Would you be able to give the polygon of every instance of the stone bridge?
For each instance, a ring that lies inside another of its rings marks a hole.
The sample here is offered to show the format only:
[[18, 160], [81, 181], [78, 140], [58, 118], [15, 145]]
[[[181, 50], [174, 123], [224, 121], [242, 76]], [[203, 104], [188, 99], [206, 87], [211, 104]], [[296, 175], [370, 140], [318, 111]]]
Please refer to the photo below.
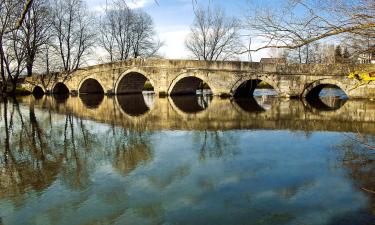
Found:
[[328, 65], [320, 64], [296, 64], [274, 63], [240, 62], [214, 62], [186, 60], [138, 59], [124, 61], [93, 66], [80, 69], [66, 76], [59, 75], [52, 78], [37, 76], [26, 79], [25, 88], [31, 91], [57, 94], [72, 93], [77, 94], [90, 93], [123, 94], [141, 93], [146, 81], [150, 82], [154, 88], [155, 93], [162, 95], [171, 95], [194, 94], [204, 83], [208, 85], [215, 96], [251, 95], [260, 81], [264, 81], [273, 87], [281, 97], [305, 97], [309, 95], [313, 96], [319, 94], [320, 90], [327, 85], [335, 85], [344, 91], [350, 98], [372, 98], [375, 94], [375, 83], [362, 84], [357, 80], [348, 78], [348, 73], [356, 71], [365, 71], [370, 72], [375, 71], [375, 65], [359, 65], [337, 64]]

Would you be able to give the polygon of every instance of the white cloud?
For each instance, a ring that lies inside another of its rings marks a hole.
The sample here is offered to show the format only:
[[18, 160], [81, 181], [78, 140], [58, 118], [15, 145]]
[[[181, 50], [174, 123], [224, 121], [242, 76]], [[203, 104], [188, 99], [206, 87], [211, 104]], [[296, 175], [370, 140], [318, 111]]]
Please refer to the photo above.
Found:
[[154, 0], [128, 0], [126, 1], [129, 7], [129, 8], [134, 9], [138, 8], [142, 8], [149, 4], [154, 3]]
[[189, 54], [189, 53], [185, 47], [185, 40], [190, 30], [188, 26], [182, 26], [178, 27], [162, 27], [164, 28], [158, 30], [158, 34], [161, 40], [164, 41], [165, 45], [161, 48], [160, 53], [167, 58], [176, 59], [184, 59], [188, 58]]
[[[136, 9], [143, 8], [150, 4], [154, 4], [156, 2], [153, 0], [126, 0], [126, 2], [129, 8], [132, 9]], [[106, 3], [104, 0], [99, 2], [94, 2], [94, 4], [89, 5], [89, 6], [93, 12], [103, 13], [106, 7]], [[111, 6], [109, 5], [108, 8], [111, 8]], [[108, 5], [109, 3], [110, 5], [110, 1], [108, 1]]]

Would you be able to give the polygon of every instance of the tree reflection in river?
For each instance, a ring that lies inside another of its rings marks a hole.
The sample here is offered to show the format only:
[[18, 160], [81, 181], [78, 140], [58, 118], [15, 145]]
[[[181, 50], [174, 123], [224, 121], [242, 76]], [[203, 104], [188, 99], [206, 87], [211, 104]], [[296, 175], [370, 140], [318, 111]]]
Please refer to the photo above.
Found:
[[10, 103], [4, 99], [2, 106], [3, 114], [2, 118], [4, 122], [1, 131], [1, 136], [5, 136], [4, 145], [3, 157], [1, 157], [1, 190], [1, 196], [17, 196], [16, 194], [24, 193], [30, 188], [36, 191], [41, 191], [49, 186], [54, 180], [58, 172], [61, 165], [61, 160], [57, 152], [53, 151], [47, 143], [46, 133], [37, 120], [34, 110], [34, 106], [30, 105], [28, 111], [21, 111], [18, 103], [15, 99]]
[[[2, 115], [0, 129], [1, 140], [0, 175], [0, 209], [5, 224], [106, 224], [110, 223], [127, 224], [159, 224], [168, 223], [205, 224], [209, 221], [216, 224], [244, 224], [248, 221], [266, 224], [300, 224], [305, 221], [315, 224], [354, 224], [359, 216], [364, 218], [362, 225], [375, 218], [365, 210], [368, 205], [374, 212], [373, 194], [363, 189], [373, 190], [373, 153], [353, 143], [340, 145], [340, 152], [329, 151], [332, 145], [341, 142], [341, 131], [352, 132], [358, 130], [366, 134], [374, 134], [374, 103], [367, 101], [349, 101], [336, 111], [312, 110], [300, 101], [272, 98], [264, 99], [263, 104], [271, 106], [261, 113], [243, 110], [233, 100], [213, 98], [207, 108], [197, 113], [188, 113], [176, 107], [170, 99], [149, 98], [152, 105], [145, 114], [129, 116], [114, 98], [105, 97], [96, 108], [87, 108], [79, 98], [69, 97], [63, 104], [48, 96], [38, 100], [29, 97], [1, 102], [0, 111]], [[351, 223], [346, 223], [344, 215], [351, 215]], [[309, 132], [310, 136], [297, 135]], [[332, 165], [339, 167], [332, 170]]]
[[[5, 137], [3, 141], [2, 154], [0, 158], [1, 166], [0, 184], [1, 190], [0, 197], [9, 197], [24, 193], [30, 188], [36, 191], [41, 191], [49, 187], [55, 180], [57, 175], [61, 174], [61, 180], [73, 190], [87, 188], [90, 184], [90, 170], [96, 162], [92, 156], [105, 149], [107, 156], [114, 160], [114, 166], [127, 173], [134, 169], [140, 162], [147, 163], [152, 157], [146, 135], [141, 132], [126, 131], [121, 128], [115, 128], [113, 139], [104, 143], [102, 138], [96, 134], [96, 130], [88, 128], [84, 119], [74, 117], [71, 113], [63, 116], [52, 117], [50, 113], [39, 113], [39, 120], [35, 112], [35, 105], [31, 103], [27, 109], [21, 108], [16, 98], [9, 102], [6, 98], [1, 104], [2, 117], [1, 136]], [[39, 121], [42, 120], [42, 126]]]
[[375, 135], [359, 135], [347, 134], [346, 137], [347, 137], [342, 144], [338, 145], [337, 148], [340, 152], [340, 160], [345, 168], [349, 169], [349, 174], [356, 182], [357, 188], [361, 190], [371, 199], [371, 203], [370, 208], [375, 216], [375, 153], [374, 149], [375, 143]]

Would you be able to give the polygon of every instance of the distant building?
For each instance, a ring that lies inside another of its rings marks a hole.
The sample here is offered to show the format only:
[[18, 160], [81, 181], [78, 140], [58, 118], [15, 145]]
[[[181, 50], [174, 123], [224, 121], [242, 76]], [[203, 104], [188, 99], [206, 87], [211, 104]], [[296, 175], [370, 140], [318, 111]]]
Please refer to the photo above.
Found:
[[358, 56], [358, 63], [363, 64], [375, 64], [375, 46], [370, 47], [367, 51], [366, 51], [362, 53]]

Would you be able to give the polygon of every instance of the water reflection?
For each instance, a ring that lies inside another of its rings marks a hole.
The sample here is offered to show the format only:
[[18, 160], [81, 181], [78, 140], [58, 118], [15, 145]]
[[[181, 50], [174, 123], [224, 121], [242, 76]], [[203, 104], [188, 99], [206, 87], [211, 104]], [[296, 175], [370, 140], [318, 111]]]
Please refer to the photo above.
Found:
[[62, 104], [66, 103], [70, 96], [69, 94], [54, 94], [52, 97], [55, 99], [56, 103], [61, 104]]
[[345, 103], [346, 103], [347, 99], [341, 99], [337, 97], [323, 97], [325, 98], [307, 99], [308, 105], [316, 109], [323, 111], [334, 111], [341, 108]]
[[[341, 163], [343, 167], [347, 168], [351, 177], [355, 180], [355, 186], [370, 198], [370, 203], [369, 207], [375, 216], [375, 156], [374, 152], [375, 148], [375, 135], [351, 134], [344, 134], [344, 140], [336, 146], [339, 153], [339, 158]], [[344, 218], [348, 220], [352, 220], [355, 218], [348, 218]], [[366, 218], [365, 212], [362, 212], [364, 217]]]
[[320, 92], [318, 97], [306, 98], [307, 102], [309, 106], [322, 111], [334, 111], [341, 108], [346, 102], [348, 99], [347, 95], [341, 89], [337, 88], [333, 88], [329, 87], [330, 88], [323, 88]]
[[208, 107], [211, 102], [213, 97], [210, 95], [179, 95], [171, 97], [171, 98], [175, 106], [180, 110], [185, 113], [196, 113], [200, 112], [204, 110]]
[[[31, 96], [19, 99], [26, 104], [32, 104], [36, 107], [45, 109], [64, 114], [71, 114], [78, 117], [125, 127], [131, 127], [135, 129], [162, 130], [168, 129], [187, 130], [220, 130], [243, 129], [267, 129], [290, 130], [303, 130], [307, 133], [313, 131], [347, 131], [367, 133], [375, 133], [375, 128], [373, 124], [375, 120], [375, 102], [367, 100], [347, 100], [345, 104], [338, 104], [337, 110], [326, 110], [312, 107], [310, 103], [292, 99], [282, 99], [271, 97], [262, 97], [235, 99], [221, 99], [210, 96], [203, 98], [196, 96], [177, 96], [173, 98], [158, 98], [153, 95], [138, 95], [132, 96], [124, 95], [111, 98], [106, 96], [95, 109], [87, 107], [79, 97], [70, 97], [63, 103], [53, 97], [47, 96], [37, 100]], [[334, 100], [335, 104], [342, 102]]]
[[135, 131], [127, 130], [123, 129], [121, 132], [122, 139], [115, 143], [116, 149], [114, 167], [120, 172], [125, 175], [129, 173], [138, 167], [142, 164], [146, 164], [148, 162], [152, 159], [152, 154], [151, 147], [149, 143], [149, 139], [150, 135], [146, 133]]
[[[126, 114], [132, 116], [140, 116], [146, 114], [150, 109], [152, 103], [153, 105], [153, 95], [133, 94], [131, 95], [121, 95], [115, 96], [116, 99], [122, 111]], [[146, 102], [145, 97], [145, 95], [147, 100]]]
[[247, 112], [254, 113], [260, 113], [266, 111], [266, 109], [262, 107], [254, 97], [247, 97], [245, 98], [235, 98], [234, 100], [235, 104], [236, 104], [243, 110]]
[[[311, 224], [370, 224], [375, 218], [373, 195], [362, 188], [373, 190], [374, 153], [339, 132], [325, 132], [325, 130], [348, 131], [360, 131], [367, 136], [355, 137], [373, 144], [375, 105], [371, 101], [349, 101], [336, 112], [309, 113], [301, 101], [270, 98], [266, 102], [272, 106], [261, 114], [235, 110], [231, 100], [214, 98], [207, 100], [209, 107], [197, 114], [186, 113], [188, 119], [184, 121], [184, 114], [175, 110], [169, 99], [150, 98], [143, 103], [154, 102], [147, 114], [140, 117], [121, 117], [123, 108], [112, 98], [105, 97], [95, 109], [87, 107], [80, 98], [69, 97], [64, 104], [56, 102], [54, 98], [47, 96], [40, 100], [29, 97], [1, 102], [0, 134], [3, 139], [0, 143], [0, 208], [3, 224], [183, 224], [245, 224], [249, 221], [261, 224], [300, 224], [307, 220]], [[309, 130], [310, 136], [302, 135]], [[191, 104], [199, 105], [198, 100]], [[348, 119], [348, 112], [353, 116]]]
[[80, 94], [79, 96], [83, 104], [89, 109], [95, 109], [99, 107], [99, 106], [102, 102], [104, 98], [104, 94]]

